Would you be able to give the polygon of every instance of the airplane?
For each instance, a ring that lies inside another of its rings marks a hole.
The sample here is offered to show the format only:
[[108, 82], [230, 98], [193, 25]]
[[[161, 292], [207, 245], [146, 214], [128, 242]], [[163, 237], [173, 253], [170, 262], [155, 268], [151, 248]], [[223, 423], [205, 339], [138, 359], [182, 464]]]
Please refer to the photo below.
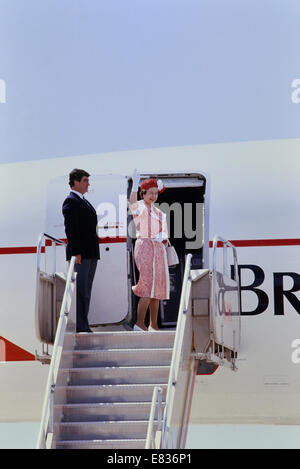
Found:
[[[0, 394], [0, 422], [40, 421], [49, 365], [42, 364], [45, 353], [38, 338], [35, 320], [36, 263], [38, 235], [43, 232], [59, 239], [65, 239], [61, 205], [68, 192], [68, 173], [75, 167], [83, 168], [91, 174], [88, 198], [97, 207], [101, 256], [96, 275], [89, 321], [96, 326], [108, 324], [133, 323], [135, 306], [128, 299], [127, 228], [121, 221], [127, 218], [126, 205], [131, 175], [135, 167], [145, 176], [160, 177], [166, 185], [164, 204], [178, 202], [189, 204], [199, 203], [199, 220], [180, 237], [171, 239], [180, 254], [181, 264], [172, 279], [174, 293], [171, 305], [163, 304], [160, 310], [161, 328], [175, 328], [183, 276], [184, 263], [187, 252], [192, 253], [195, 268], [211, 267], [213, 238], [217, 233], [233, 244], [237, 251], [241, 293], [241, 340], [236, 362], [237, 373], [225, 366], [216, 366], [209, 372], [199, 366], [195, 371], [190, 403], [188, 428], [192, 430], [193, 425], [217, 423], [299, 425], [300, 409], [298, 403], [300, 352], [300, 336], [298, 329], [300, 306], [300, 275], [297, 255], [300, 243], [298, 213], [300, 204], [298, 194], [299, 138], [147, 149], [46, 159], [1, 165], [1, 213], [0, 277], [1, 281]], [[58, 245], [56, 270], [66, 271], [64, 248]], [[110, 203], [118, 206], [116, 224], [108, 217]], [[47, 246], [40, 259], [51, 269]], [[113, 298], [115, 316], [106, 317], [106, 312]]]

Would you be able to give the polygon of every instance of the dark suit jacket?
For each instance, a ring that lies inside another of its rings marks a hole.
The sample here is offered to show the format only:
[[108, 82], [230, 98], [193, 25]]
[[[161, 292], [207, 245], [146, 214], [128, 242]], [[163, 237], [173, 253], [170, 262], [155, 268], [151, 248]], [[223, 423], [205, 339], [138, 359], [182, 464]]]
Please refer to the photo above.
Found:
[[68, 242], [66, 253], [67, 260], [70, 260], [73, 255], [81, 254], [83, 259], [92, 258], [100, 259], [100, 257], [98, 236], [96, 232], [97, 222], [97, 215], [95, 210], [91, 204], [87, 201], [82, 200], [78, 195], [71, 191], [69, 195], [65, 200], [63, 204], [62, 211], [64, 216], [65, 230]]

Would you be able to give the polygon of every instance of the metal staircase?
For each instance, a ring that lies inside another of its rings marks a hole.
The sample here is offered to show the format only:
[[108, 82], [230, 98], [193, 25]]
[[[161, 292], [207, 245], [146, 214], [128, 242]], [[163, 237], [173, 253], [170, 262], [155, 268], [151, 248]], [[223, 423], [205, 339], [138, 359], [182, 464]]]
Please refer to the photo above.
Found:
[[[74, 448], [132, 449], [151, 448], [184, 448], [189, 418], [189, 407], [193, 392], [193, 381], [198, 360], [205, 360], [222, 366], [228, 363], [233, 371], [237, 371], [236, 360], [240, 345], [241, 332], [240, 315], [240, 291], [236, 250], [230, 242], [216, 236], [213, 244], [212, 269], [191, 270], [192, 254], [187, 255], [178, 314], [176, 331], [145, 332], [108, 330], [91, 333], [76, 333], [76, 276], [74, 272], [75, 257], [71, 260], [65, 283], [64, 295], [61, 299], [60, 278], [53, 272], [51, 276], [45, 276], [40, 269], [39, 257], [41, 250], [41, 241], [38, 248], [36, 315], [38, 327], [38, 336], [52, 346], [52, 333], [48, 336], [47, 327], [49, 314], [54, 319], [53, 324], [57, 323], [51, 358], [47, 354], [38, 358], [43, 362], [50, 361], [50, 365], [37, 448], [69, 449]], [[232, 248], [234, 263], [234, 280], [228, 275], [227, 247]], [[218, 270], [216, 259], [218, 243], [223, 247], [223, 271]], [[41, 238], [46, 237], [55, 240], [44, 233]], [[61, 310], [57, 318], [58, 305]]]
[[[159, 384], [163, 392], [163, 401], [165, 400], [175, 332], [171, 331], [147, 332], [116, 331], [114, 332], [103, 332], [75, 334], [75, 347], [62, 352], [60, 371], [61, 381], [69, 383], [65, 385], [56, 385], [54, 393], [54, 429], [51, 447], [59, 449], [82, 448], [145, 448], [147, 430], [151, 407], [153, 388]], [[72, 366], [65, 367], [64, 363], [71, 362]], [[66, 342], [72, 343], [72, 339]]]

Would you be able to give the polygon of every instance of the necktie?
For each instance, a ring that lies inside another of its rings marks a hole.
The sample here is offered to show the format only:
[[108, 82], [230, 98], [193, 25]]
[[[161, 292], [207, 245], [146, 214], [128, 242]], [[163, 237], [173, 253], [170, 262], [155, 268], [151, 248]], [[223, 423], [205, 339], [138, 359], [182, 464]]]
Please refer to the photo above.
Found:
[[92, 205], [88, 202], [88, 200], [83, 197], [83, 199], [85, 203], [90, 209], [94, 209]]

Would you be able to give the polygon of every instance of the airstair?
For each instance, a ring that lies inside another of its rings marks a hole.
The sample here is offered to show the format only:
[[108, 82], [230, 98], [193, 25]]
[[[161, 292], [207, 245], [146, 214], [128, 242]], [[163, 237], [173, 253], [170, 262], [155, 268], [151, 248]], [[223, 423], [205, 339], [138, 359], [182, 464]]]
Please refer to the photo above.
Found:
[[[54, 271], [49, 275], [42, 272], [38, 259], [36, 311], [38, 335], [43, 341], [53, 346], [47, 383], [37, 448], [60, 449], [98, 449], [184, 448], [193, 393], [193, 382], [200, 359], [237, 370], [236, 359], [240, 344], [240, 293], [237, 258], [235, 248], [226, 240], [216, 236], [213, 246], [212, 269], [191, 270], [192, 254], [187, 255], [176, 331], [140, 332], [129, 330], [110, 330], [107, 326], [97, 333], [76, 333], [75, 319], [76, 315], [76, 277], [74, 270], [75, 258], [72, 258], [65, 281], [64, 293], [61, 298], [63, 275], [59, 275]], [[55, 340], [46, 337], [43, 316], [49, 317], [49, 307], [55, 324]], [[227, 247], [232, 248], [234, 261], [234, 278], [228, 275]], [[217, 247], [223, 247], [223, 271], [217, 270], [216, 259]], [[38, 254], [39, 260], [43, 238], [61, 242], [43, 234], [39, 237]], [[46, 363], [47, 353], [37, 358]], [[57, 316], [58, 304], [61, 310]]]
[[54, 435], [53, 448], [145, 448], [148, 423], [150, 413], [153, 390], [156, 384], [163, 389], [163, 399], [165, 399], [175, 332], [144, 332], [118, 331], [113, 332], [83, 333], [75, 334], [75, 348], [62, 352], [62, 364], [72, 362], [72, 368], [61, 366], [61, 372], [68, 384], [56, 387], [54, 395], [54, 412], [55, 416]]

